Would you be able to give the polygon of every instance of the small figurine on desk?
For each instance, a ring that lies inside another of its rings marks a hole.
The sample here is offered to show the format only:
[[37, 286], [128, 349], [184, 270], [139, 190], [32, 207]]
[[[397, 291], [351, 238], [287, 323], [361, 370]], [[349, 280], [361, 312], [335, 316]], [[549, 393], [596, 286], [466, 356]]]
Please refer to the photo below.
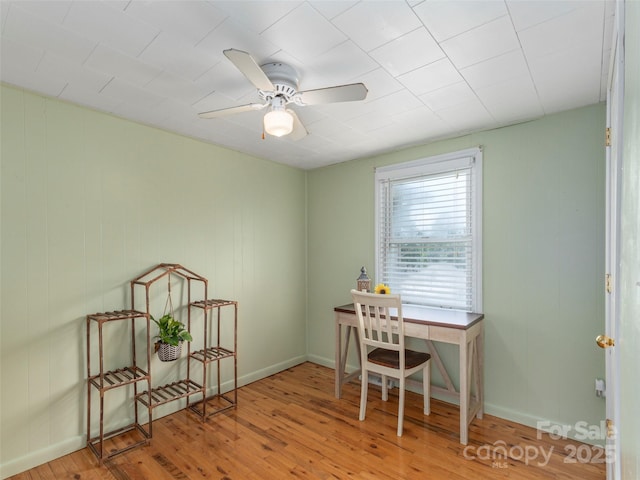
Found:
[[364, 266], [361, 269], [361, 273], [357, 280], [357, 290], [361, 292], [370, 292], [371, 282], [371, 281], [367, 274], [366, 269]]

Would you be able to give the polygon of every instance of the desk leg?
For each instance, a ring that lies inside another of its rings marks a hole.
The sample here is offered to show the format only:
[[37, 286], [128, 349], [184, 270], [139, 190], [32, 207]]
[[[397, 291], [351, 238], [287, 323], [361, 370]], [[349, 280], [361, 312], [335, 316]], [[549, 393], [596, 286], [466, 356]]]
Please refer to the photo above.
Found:
[[357, 327], [346, 325], [346, 336], [343, 344], [342, 331], [342, 325], [336, 321], [335, 333], [336, 337], [335, 352], [335, 398], [341, 398], [341, 388], [346, 383], [360, 375], [361, 369], [360, 368], [348, 374], [346, 372], [346, 364], [348, 356], [349, 342], [350, 344], [352, 329], [358, 356], [359, 363], [361, 359], [361, 349]]
[[459, 404], [460, 410], [460, 443], [467, 446], [468, 440], [468, 423], [469, 403], [470, 381], [470, 372], [468, 368], [468, 353], [469, 343], [467, 343], [467, 337], [465, 333], [462, 339], [459, 350], [460, 388]]
[[344, 371], [342, 357], [342, 326], [336, 319], [335, 326], [335, 364], [334, 368], [335, 376], [335, 397], [339, 399], [341, 397], [341, 393], [342, 379], [344, 375]]
[[483, 408], [484, 404], [484, 390], [483, 392], [484, 384], [483, 374], [484, 366], [484, 335], [483, 328], [481, 328], [479, 334], [476, 338], [476, 358], [475, 367], [476, 365], [477, 392], [479, 407], [477, 414], [477, 418], [482, 419], [484, 410]]
[[470, 351], [468, 355], [470, 374], [473, 380], [474, 392], [473, 396], [469, 392], [470, 402], [470, 411], [468, 419], [470, 423], [476, 417], [482, 420], [483, 414], [483, 344], [482, 329], [478, 334], [474, 336], [470, 343]]
[[[346, 335], [344, 340], [344, 344], [343, 348], [341, 352], [340, 369], [340, 390], [339, 395], [341, 395], [341, 389], [342, 385], [348, 381], [346, 371], [346, 364], [348, 356], [349, 345], [351, 336], [351, 327], [346, 325]], [[336, 397], [340, 399], [340, 396]]]
[[[465, 446], [468, 442], [468, 426], [475, 417], [481, 419], [483, 415], [483, 404], [484, 400], [483, 387], [483, 364], [484, 360], [483, 343], [483, 330], [481, 328], [479, 332], [474, 334], [470, 340], [466, 334], [463, 337], [460, 347], [460, 440]], [[472, 379], [475, 392], [472, 405], [471, 385]]]

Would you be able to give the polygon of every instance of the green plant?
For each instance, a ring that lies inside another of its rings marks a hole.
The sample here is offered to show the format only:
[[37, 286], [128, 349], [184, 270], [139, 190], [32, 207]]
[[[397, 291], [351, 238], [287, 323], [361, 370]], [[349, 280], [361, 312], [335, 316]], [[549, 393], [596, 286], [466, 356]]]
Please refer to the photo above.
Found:
[[168, 344], [176, 347], [181, 341], [192, 341], [192, 336], [185, 328], [184, 324], [176, 320], [169, 314], [164, 314], [158, 321], [152, 316], [150, 316], [151, 320], [159, 327], [159, 334], [154, 338], [158, 338], [160, 343]]

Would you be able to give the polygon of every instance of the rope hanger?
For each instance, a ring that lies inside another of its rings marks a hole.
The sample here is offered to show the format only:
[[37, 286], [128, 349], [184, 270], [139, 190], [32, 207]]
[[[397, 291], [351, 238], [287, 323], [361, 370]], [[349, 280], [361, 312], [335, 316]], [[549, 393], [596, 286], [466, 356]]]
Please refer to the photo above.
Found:
[[173, 319], [174, 318], [174, 312], [171, 291], [171, 275], [169, 272], [168, 279], [168, 285], [167, 292], [168, 290], [167, 298], [164, 309], [163, 316], [167, 314], [167, 310], [169, 310], [169, 313]]

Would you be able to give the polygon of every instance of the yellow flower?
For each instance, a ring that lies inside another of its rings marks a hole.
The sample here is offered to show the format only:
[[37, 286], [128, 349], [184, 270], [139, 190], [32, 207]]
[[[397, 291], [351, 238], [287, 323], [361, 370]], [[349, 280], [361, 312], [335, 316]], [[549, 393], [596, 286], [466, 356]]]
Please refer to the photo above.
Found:
[[377, 284], [375, 287], [375, 293], [378, 294], [390, 294], [390, 289], [388, 285], [384, 284], [380, 283], [382, 284]]

